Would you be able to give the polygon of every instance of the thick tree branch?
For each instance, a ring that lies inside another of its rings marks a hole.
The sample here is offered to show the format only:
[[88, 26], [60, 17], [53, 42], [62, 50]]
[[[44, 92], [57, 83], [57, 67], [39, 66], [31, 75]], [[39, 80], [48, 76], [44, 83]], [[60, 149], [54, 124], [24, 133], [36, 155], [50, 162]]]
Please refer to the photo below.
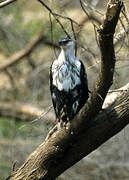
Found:
[[[118, 20], [122, 5], [121, 1], [110, 0], [108, 4], [107, 10], [104, 21], [99, 30], [99, 39], [101, 54], [101, 65], [100, 74], [91, 97], [82, 109], [77, 116], [71, 123], [67, 125], [67, 129], [62, 129], [53, 134], [48, 141], [43, 142], [28, 158], [24, 163], [12, 176], [12, 180], [28, 179], [35, 180], [53, 180], [68, 168], [98, 147], [108, 139], [118, 132], [128, 124], [129, 114], [129, 97], [128, 95], [124, 98], [122, 103], [118, 101], [118, 105], [111, 107], [110, 112], [109, 109], [103, 111], [106, 113], [101, 112], [103, 103], [107, 93], [113, 81], [113, 76], [115, 64], [115, 57], [113, 43], [113, 37], [115, 30], [116, 25]], [[95, 119], [98, 115], [102, 118]], [[72, 127], [73, 134], [71, 134], [71, 125]], [[112, 123], [110, 120], [112, 117]]]
[[105, 17], [103, 23], [100, 27], [99, 32], [99, 41], [101, 56], [101, 67], [98, 79], [97, 79], [93, 93], [91, 97], [88, 101], [86, 105], [84, 107], [80, 112], [78, 116], [79, 122], [80, 120], [80, 125], [77, 125], [77, 130], [85, 130], [85, 126], [87, 126], [87, 123], [98, 114], [102, 107], [104, 100], [109, 89], [112, 84], [115, 65], [115, 56], [113, 44], [113, 37], [115, 30], [116, 25], [119, 17], [119, 15], [121, 8], [121, 1], [118, 1], [118, 3], [114, 3], [115, 1], [113, 0], [108, 2], [107, 11], [105, 15]]
[[[60, 174], [66, 169], [71, 166], [75, 163], [98, 147], [100, 145], [117, 133], [122, 130], [125, 126], [129, 124], [129, 84], [126, 85], [126, 86], [121, 89], [117, 92], [113, 92], [108, 95], [104, 104], [106, 108], [98, 114], [98, 115], [86, 128], [86, 133], [85, 133], [80, 136], [73, 142], [68, 146], [70, 146], [64, 153], [64, 154], [63, 158], [59, 148], [60, 146], [64, 144], [56, 144], [54, 140], [50, 139], [46, 142], [43, 142], [28, 158], [18, 171], [14, 172], [15, 175], [13, 179], [19, 180], [23, 179], [24, 180], [24, 175], [30, 179], [38, 179], [36, 176], [35, 172], [37, 171], [37, 176], [41, 177], [45, 177], [41, 179], [53, 179]], [[59, 158], [54, 161], [52, 161], [52, 154], [48, 156], [47, 155], [51, 152], [51, 148], [55, 149], [56, 154], [54, 155], [58, 157]], [[52, 162], [53, 166], [49, 168], [51, 169], [50, 170], [49, 174], [47, 174], [47, 166], [48, 166], [47, 162], [51, 164]], [[54, 136], [55, 140], [57, 135], [58, 137], [60, 134], [59, 130]], [[110, 97], [114, 101], [110, 102]], [[46, 168], [45, 172], [44, 171], [44, 169], [45, 167]], [[42, 165], [46, 166], [43, 168]], [[46, 172], [46, 177], [44, 174]]]

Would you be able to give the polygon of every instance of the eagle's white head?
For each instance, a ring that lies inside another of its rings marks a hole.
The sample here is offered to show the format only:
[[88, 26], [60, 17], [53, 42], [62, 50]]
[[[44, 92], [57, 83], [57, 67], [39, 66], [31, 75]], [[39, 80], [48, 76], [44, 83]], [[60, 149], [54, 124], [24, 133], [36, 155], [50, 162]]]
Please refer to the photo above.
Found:
[[63, 51], [63, 53], [64, 53], [66, 57], [69, 57], [72, 56], [70, 57], [74, 56], [75, 52], [74, 45], [74, 41], [73, 43], [72, 39], [69, 38], [65, 38], [59, 41], [59, 45]]

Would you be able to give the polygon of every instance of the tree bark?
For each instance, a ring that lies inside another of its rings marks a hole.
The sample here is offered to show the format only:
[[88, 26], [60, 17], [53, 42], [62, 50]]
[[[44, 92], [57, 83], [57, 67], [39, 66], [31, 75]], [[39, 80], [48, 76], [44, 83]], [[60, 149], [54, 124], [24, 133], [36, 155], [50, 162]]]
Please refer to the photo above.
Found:
[[[86, 133], [81, 134], [79, 137], [68, 145], [68, 147], [64, 152], [63, 150], [64, 146], [63, 142], [58, 144], [57, 145], [55, 141], [56, 137], [60, 135], [60, 132], [55, 133], [53, 139], [49, 139], [49, 141], [42, 143], [28, 158], [25, 162], [13, 175], [14, 177], [10, 179], [23, 180], [28, 179], [53, 179], [58, 176], [68, 168], [72, 166], [72, 165], [80, 160], [98, 147], [107, 140], [120, 131], [127, 125], [129, 124], [129, 83], [123, 90], [116, 92], [112, 93], [106, 97], [103, 108], [104, 106], [107, 109], [103, 109], [93, 121], [90, 122], [86, 128]], [[49, 174], [47, 169], [49, 164], [51, 164], [49, 171]], [[54, 155], [52, 153], [52, 149], [55, 150]], [[114, 101], [110, 101], [110, 97], [112, 100]], [[61, 152], [61, 146], [63, 152]]]
[[[105, 110], [102, 110], [102, 106], [107, 93], [113, 81], [113, 76], [115, 64], [115, 56], [113, 44], [113, 37], [118, 20], [122, 5], [121, 1], [110, 0], [107, 7], [107, 11], [103, 23], [100, 27], [99, 32], [99, 39], [101, 54], [101, 67], [98, 80], [97, 81], [93, 92], [91, 96], [88, 101], [79, 113], [76, 118], [74, 118], [70, 124], [67, 124], [67, 129], [64, 128], [54, 133], [48, 140], [43, 142], [27, 159], [24, 163], [19, 169], [12, 173], [11, 180], [40, 180], [53, 180], [57, 177], [63, 172], [88, 154], [94, 150], [111, 137], [117, 133], [126, 126], [129, 122], [129, 93], [125, 94], [123, 98], [119, 100], [115, 103]], [[71, 127], [73, 132], [71, 135]]]

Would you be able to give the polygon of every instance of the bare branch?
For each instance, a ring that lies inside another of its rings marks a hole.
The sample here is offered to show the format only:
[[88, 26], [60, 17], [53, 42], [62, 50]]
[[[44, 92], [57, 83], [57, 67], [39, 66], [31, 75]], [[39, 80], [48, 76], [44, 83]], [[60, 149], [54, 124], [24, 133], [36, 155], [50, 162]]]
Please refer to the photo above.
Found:
[[15, 81], [11, 73], [6, 69], [5, 72], [8, 77], [10, 81], [11, 86], [12, 86], [15, 91], [15, 93], [13, 93], [13, 97], [15, 98], [17, 93], [17, 86]]
[[75, 24], [79, 26], [79, 24], [74, 20], [69, 17], [61, 15], [62, 14], [58, 14], [52, 11], [53, 10], [49, 8], [42, 0], [38, 0], [50, 13], [54, 16], [60, 17], [64, 19], [66, 19], [73, 22]]
[[[3, 101], [1, 102], [0, 103], [0, 116], [4, 117], [8, 117], [13, 118], [20, 120], [24, 120], [32, 122], [35, 122], [39, 120], [40, 119], [45, 119], [46, 122], [49, 122], [54, 123], [55, 119], [54, 120], [54, 115], [51, 111], [50, 113], [48, 108], [48, 111], [46, 111], [35, 106], [33, 106], [30, 104], [24, 104], [21, 102], [15, 102]], [[45, 117], [44, 115], [45, 113]]]
[[7, 0], [5, 1], [0, 3], [0, 8], [4, 7], [18, 0]]
[[95, 36], [96, 42], [99, 48], [99, 45], [98, 40], [96, 34], [97, 36], [96, 32], [96, 28], [97, 28], [92, 19], [91, 17], [90, 19], [90, 16], [84, 7], [82, 0], [80, 0], [80, 4], [83, 11], [85, 13], [89, 20], [91, 20], [91, 22], [94, 28]]
[[5, 70], [13, 65], [17, 63], [23, 58], [30, 55], [30, 54], [39, 43], [43, 43], [49, 46], [54, 46], [55, 48], [59, 48], [56, 44], [52, 43], [51, 42], [47, 40], [46, 36], [41, 33], [40, 35], [39, 35], [35, 38], [27, 45], [25, 49], [20, 50], [20, 51], [13, 55], [9, 58], [5, 60], [5, 63], [1, 64], [0, 67], [0, 72], [4, 71]]
[[[68, 37], [70, 37], [69, 33], [66, 31], [63, 25], [57, 17], [59, 17], [70, 21], [71, 27], [73, 34], [74, 39], [76, 42], [76, 33], [75, 33], [73, 24], [75, 24], [79, 26], [80, 26], [78, 23], [69, 17], [58, 14], [52, 11], [53, 10], [49, 8], [42, 0], [38, 0], [50, 13], [51, 14], [52, 14], [56, 21], [60, 26], [64, 32]], [[77, 45], [75, 48], [75, 53], [77, 53]]]
[[126, 29], [123, 29], [120, 31], [119, 32], [115, 38], [114, 41], [114, 45], [116, 46], [120, 43], [118, 42], [122, 42], [120, 41], [127, 36], [127, 42], [129, 45], [129, 38], [128, 40], [129, 30], [129, 25], [124, 28]]
[[[56, 21], [60, 26], [64, 32], [69, 38], [70, 36], [67, 31], [66, 31], [64, 27], [60, 21], [57, 17], [58, 15], [59, 17], [59, 15], [53, 12], [42, 0], [38, 0], [50, 13], [51, 14], [52, 14]], [[62, 17], [61, 15], [60, 17]]]
[[83, 25], [91, 20], [98, 24], [99, 25], [101, 25], [101, 22], [99, 18], [95, 16], [93, 15], [95, 14], [89, 14], [89, 16], [87, 17], [85, 17], [79, 22], [80, 26], [84, 26]]

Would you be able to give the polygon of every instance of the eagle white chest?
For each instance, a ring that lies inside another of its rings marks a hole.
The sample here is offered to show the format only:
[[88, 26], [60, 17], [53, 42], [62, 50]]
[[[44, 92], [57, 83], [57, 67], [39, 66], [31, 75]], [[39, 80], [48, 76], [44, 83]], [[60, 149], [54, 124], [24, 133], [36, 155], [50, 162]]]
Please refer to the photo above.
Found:
[[71, 90], [77, 85], [81, 83], [80, 78], [80, 76], [81, 64], [79, 60], [75, 58], [71, 58], [71, 60], [69, 56], [69, 60], [65, 60], [65, 57], [61, 56], [60, 55], [57, 61], [56, 59], [53, 63], [52, 68], [53, 81], [53, 85], [55, 85], [58, 89], [58, 90], [62, 91], [63, 90], [67, 92]]

